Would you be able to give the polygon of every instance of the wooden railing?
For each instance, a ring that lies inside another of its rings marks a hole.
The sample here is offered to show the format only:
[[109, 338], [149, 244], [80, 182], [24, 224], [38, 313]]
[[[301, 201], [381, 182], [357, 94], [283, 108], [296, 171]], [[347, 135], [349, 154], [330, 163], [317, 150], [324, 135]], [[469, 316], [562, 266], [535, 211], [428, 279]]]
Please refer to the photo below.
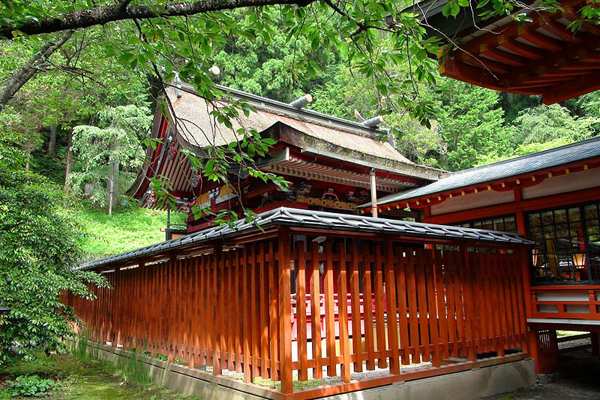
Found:
[[533, 318], [558, 319], [595, 320], [600, 320], [600, 286], [576, 285], [578, 286], [539, 286], [531, 288], [531, 299], [533, 306]]
[[[475, 362], [478, 354], [495, 353], [502, 357], [507, 349], [526, 349], [526, 321], [524, 305], [522, 264], [516, 254], [468, 249], [462, 246], [440, 250], [432, 244], [401, 244], [390, 239], [377, 241], [329, 240], [322, 246], [308, 239], [291, 244], [287, 235], [272, 241], [246, 243], [242, 248], [222, 252], [217, 246], [211, 254], [180, 259], [174, 257], [160, 263], [121, 268], [105, 274], [114, 289], [95, 289], [97, 300], [88, 301], [70, 296], [69, 300], [95, 340], [166, 356], [186, 360], [190, 367], [212, 366], [213, 374], [219, 375], [224, 370], [243, 372], [245, 382], [259, 376], [281, 382], [281, 393], [292, 393], [292, 376], [300, 380], [339, 375], [343, 383], [350, 383], [350, 373], [389, 367], [391, 376], [400, 374], [402, 365], [429, 362], [436, 368], [460, 358]], [[311, 302], [312, 293], [319, 293], [321, 301]], [[339, 305], [339, 299], [347, 299], [345, 307]]]

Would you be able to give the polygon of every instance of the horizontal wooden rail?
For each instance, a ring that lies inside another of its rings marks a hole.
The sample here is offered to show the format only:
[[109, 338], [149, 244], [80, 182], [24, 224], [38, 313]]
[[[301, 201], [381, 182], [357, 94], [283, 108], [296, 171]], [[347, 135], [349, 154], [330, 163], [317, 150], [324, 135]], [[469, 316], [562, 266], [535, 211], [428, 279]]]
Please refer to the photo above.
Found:
[[533, 313], [532, 318], [553, 319], [599, 320], [600, 320], [600, 287], [596, 286], [579, 285], [575, 286], [563, 286], [541, 287], [535, 287], [531, 289], [531, 300], [533, 307]]

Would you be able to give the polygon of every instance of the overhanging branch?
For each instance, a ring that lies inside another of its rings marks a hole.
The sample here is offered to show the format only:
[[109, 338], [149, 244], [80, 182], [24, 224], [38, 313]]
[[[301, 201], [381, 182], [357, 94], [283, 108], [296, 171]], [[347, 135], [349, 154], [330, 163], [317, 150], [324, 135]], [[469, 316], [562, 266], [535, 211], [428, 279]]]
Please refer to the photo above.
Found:
[[315, 0], [200, 0], [200, 1], [176, 3], [168, 3], [163, 6], [152, 7], [144, 6], [129, 6], [127, 2], [109, 6], [100, 6], [87, 9], [80, 9], [51, 18], [28, 22], [23, 24], [14, 26], [0, 25], [0, 38], [13, 39], [13, 31], [18, 31], [28, 35], [33, 35], [56, 32], [65, 30], [85, 28], [117, 21], [139, 19], [146, 19], [162, 17], [172, 17], [193, 15], [216, 11], [229, 10], [247, 7], [255, 7], [273, 5], [293, 5], [306, 6]]

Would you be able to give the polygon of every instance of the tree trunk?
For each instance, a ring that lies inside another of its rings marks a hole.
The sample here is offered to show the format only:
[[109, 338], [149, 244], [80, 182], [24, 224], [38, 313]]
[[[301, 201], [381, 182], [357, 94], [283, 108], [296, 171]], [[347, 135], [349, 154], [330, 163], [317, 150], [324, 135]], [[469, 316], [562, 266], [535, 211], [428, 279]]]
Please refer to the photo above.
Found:
[[20, 68], [11, 75], [3, 86], [0, 92], [0, 112], [17, 92], [32, 78], [41, 70], [44, 68], [44, 62], [72, 36], [73, 31], [68, 31], [57, 39], [46, 42], [29, 60], [25, 65]]
[[52, 126], [50, 129], [49, 139], [48, 146], [48, 156], [52, 157], [55, 155], [56, 151], [56, 142], [57, 130], [56, 126]]
[[120, 163], [117, 154], [118, 149], [119, 145], [117, 137], [116, 139], [115, 137], [112, 145], [111, 152], [116, 155], [110, 159], [108, 168], [107, 191], [107, 198], [108, 210], [110, 216], [114, 208], [118, 205], [119, 199], [119, 190], [118, 179]]
[[31, 152], [30, 150], [26, 150], [25, 166], [24, 167], [25, 172], [29, 172], [30, 170], [30, 166]]
[[72, 166], [72, 150], [71, 152], [73, 133], [73, 129], [70, 129], [68, 133], [67, 141], [66, 160], [65, 175], [65, 179], [64, 190], [68, 192], [68, 179], [71, 172]]
[[118, 182], [119, 168], [120, 164], [118, 160], [110, 163], [109, 166], [109, 173], [107, 181], [107, 197], [108, 211], [109, 215], [112, 215], [112, 210], [118, 206], [119, 202], [119, 187]]

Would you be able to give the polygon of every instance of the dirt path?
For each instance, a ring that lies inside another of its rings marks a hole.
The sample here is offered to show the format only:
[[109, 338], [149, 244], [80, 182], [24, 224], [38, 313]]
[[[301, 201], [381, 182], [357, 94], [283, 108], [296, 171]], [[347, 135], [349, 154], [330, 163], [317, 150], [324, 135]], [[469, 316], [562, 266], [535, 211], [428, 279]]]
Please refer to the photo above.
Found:
[[508, 394], [500, 395], [486, 398], [485, 400], [596, 400], [600, 400], [600, 362], [597, 363], [563, 372], [554, 382], [550, 383], [540, 384]]

